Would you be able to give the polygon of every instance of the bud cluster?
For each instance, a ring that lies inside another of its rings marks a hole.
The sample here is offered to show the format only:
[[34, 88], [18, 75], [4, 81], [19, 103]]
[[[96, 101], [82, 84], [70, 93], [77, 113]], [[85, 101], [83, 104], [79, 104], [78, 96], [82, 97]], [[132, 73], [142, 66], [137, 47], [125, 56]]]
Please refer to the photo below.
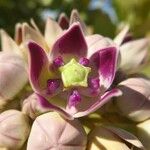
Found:
[[73, 10], [69, 19], [63, 12], [59, 17], [58, 22], [50, 18], [46, 18], [45, 33], [42, 33], [33, 20], [31, 20], [31, 26], [27, 23], [17, 23], [15, 31], [15, 39], [13, 39], [3, 30], [1, 30], [0, 74], [0, 149], [13, 150], [70, 150], [126, 150], [133, 149], [150, 150], [150, 79], [139, 71], [149, 63], [147, 58], [150, 41], [148, 38], [135, 39], [133, 38], [128, 25], [124, 26], [117, 36], [113, 39], [89, 32], [88, 28], [80, 17], [77, 10]]

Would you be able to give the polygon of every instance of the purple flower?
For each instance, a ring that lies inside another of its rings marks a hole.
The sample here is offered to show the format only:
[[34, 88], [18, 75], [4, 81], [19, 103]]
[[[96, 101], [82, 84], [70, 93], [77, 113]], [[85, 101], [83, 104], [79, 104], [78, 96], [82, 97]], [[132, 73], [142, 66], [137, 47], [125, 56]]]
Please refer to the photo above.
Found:
[[110, 39], [103, 37], [99, 35], [84, 36], [80, 24], [76, 22], [71, 25], [54, 43], [52, 49], [49, 54], [45, 51], [36, 43], [31, 41], [28, 43], [29, 53], [29, 74], [30, 82], [35, 93], [40, 95], [39, 101], [42, 106], [61, 113], [70, 119], [84, 116], [89, 114], [95, 111], [107, 102], [111, 97], [120, 95], [122, 93], [117, 89], [108, 90], [112, 83], [115, 75], [118, 55], [118, 50], [116, 46]]

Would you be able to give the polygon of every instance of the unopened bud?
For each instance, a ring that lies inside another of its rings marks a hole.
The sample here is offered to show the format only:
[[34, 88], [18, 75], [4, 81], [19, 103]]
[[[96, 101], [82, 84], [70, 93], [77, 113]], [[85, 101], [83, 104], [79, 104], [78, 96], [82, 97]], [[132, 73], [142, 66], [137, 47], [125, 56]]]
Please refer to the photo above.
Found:
[[19, 149], [21, 148], [27, 139], [28, 135], [29, 135], [30, 129], [29, 118], [21, 112], [16, 110], [9, 110], [0, 114], [0, 149], [2, 148], [14, 150]]
[[74, 150], [85, 150], [86, 148], [86, 143], [87, 139], [86, 134], [82, 126], [78, 120], [66, 120], [61, 117], [58, 113], [54, 112], [49, 112], [37, 117], [33, 124], [30, 135], [28, 140], [27, 149], [28, 150], [34, 150], [39, 149], [37, 150], [53, 149], [55, 150], [56, 149], [67, 150], [65, 149]]
[[123, 96], [118, 97], [116, 101], [115, 101], [117, 106], [123, 115], [124, 115], [130, 119], [134, 121], [143, 121], [149, 118], [150, 116], [150, 96], [149, 98], [150, 92], [150, 81], [147, 79], [139, 77], [135, 78], [130, 78], [124, 81], [119, 84], [119, 87], [123, 94], [121, 95]]

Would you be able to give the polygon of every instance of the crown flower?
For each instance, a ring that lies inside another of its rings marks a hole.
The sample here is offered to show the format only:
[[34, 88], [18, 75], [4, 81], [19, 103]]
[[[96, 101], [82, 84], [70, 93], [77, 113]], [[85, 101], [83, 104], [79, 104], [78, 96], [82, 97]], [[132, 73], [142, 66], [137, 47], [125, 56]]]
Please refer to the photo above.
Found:
[[52, 50], [48, 53], [40, 46], [36, 43], [32, 41], [28, 42], [29, 54], [29, 74], [30, 82], [35, 93], [39, 95], [38, 102], [39, 100], [40, 105], [50, 110], [54, 110], [61, 113], [65, 116], [71, 119], [81, 117], [87, 115], [96, 110], [106, 103], [111, 97], [120, 95], [121, 93], [119, 89], [114, 89], [108, 90], [112, 83], [115, 75], [118, 55], [118, 49], [112, 41], [99, 35], [84, 36], [80, 23], [76, 22], [71, 25], [55, 42], [52, 47]]

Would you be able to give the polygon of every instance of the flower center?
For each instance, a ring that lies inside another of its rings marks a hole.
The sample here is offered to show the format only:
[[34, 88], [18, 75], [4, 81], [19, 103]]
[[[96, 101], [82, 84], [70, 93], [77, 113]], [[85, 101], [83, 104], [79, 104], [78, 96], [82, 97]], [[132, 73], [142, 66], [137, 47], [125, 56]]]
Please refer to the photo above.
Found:
[[89, 86], [88, 85], [88, 74], [90, 73], [91, 69], [91, 68], [83, 66], [82, 64], [78, 63], [75, 59], [71, 59], [71, 61], [66, 64], [65, 65], [60, 67], [59, 70], [61, 72], [61, 76], [63, 83], [64, 87], [67, 88], [80, 86], [85, 87]]

